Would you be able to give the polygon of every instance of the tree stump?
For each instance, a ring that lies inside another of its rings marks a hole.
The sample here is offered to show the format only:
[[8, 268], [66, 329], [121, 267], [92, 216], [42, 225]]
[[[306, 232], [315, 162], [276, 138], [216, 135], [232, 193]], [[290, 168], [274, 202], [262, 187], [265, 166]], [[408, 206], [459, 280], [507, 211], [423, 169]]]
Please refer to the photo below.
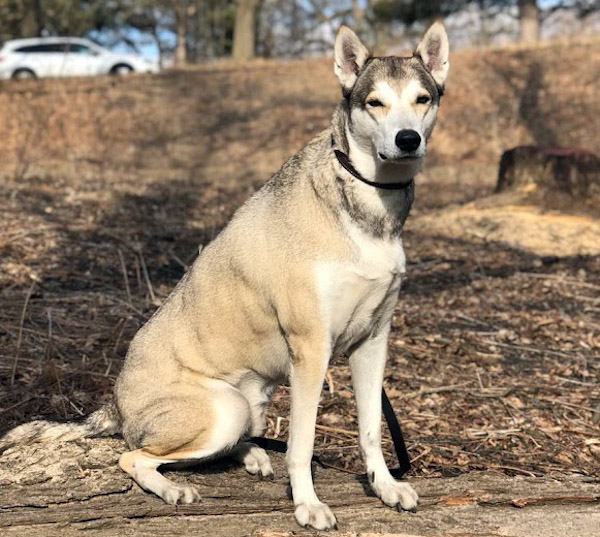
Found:
[[317, 532], [300, 528], [293, 519], [293, 504], [286, 494], [288, 484], [283, 455], [271, 454], [276, 478], [272, 481], [259, 480], [226, 458], [186, 470], [169, 470], [166, 475], [179, 482], [192, 482], [202, 494], [197, 504], [172, 506], [141, 490], [117, 465], [119, 455], [125, 448], [123, 441], [116, 439], [82, 439], [69, 443], [50, 443], [10, 448], [0, 458], [0, 534], [4, 537], [75, 537], [83, 534], [90, 537], [192, 535], [218, 537], [347, 537], [359, 535], [373, 537], [440, 537], [450, 535], [510, 536], [517, 537], [598, 537], [600, 525], [600, 479], [557, 476], [553, 478], [508, 477], [494, 473], [474, 473], [448, 479], [409, 478], [421, 497], [417, 513], [400, 512], [385, 506], [368, 491], [367, 478], [315, 466], [316, 491], [338, 517], [339, 531]]
[[519, 146], [504, 152], [501, 159], [496, 192], [520, 189], [530, 191], [541, 191], [545, 195], [546, 201], [572, 199], [586, 200], [591, 197], [600, 195], [600, 158], [591, 152], [576, 148], [547, 148], [536, 146]]

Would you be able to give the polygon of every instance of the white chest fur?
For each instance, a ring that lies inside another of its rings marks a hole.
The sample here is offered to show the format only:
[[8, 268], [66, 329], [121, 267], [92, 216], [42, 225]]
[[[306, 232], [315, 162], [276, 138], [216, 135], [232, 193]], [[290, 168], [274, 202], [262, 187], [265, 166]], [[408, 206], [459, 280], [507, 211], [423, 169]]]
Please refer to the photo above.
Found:
[[321, 312], [324, 321], [329, 327], [334, 353], [342, 353], [355, 343], [369, 334], [382, 319], [391, 316], [400, 284], [401, 276], [405, 271], [405, 257], [401, 240], [397, 238], [390, 240], [374, 239], [355, 226], [351, 226], [348, 231], [356, 252], [352, 260], [342, 262], [336, 261], [324, 261], [317, 264], [316, 270]]

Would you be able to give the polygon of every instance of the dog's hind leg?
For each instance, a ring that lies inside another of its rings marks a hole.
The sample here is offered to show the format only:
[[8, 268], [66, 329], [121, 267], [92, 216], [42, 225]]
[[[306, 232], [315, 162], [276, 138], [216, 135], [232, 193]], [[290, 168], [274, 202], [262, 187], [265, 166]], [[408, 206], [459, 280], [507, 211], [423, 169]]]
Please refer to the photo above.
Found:
[[124, 453], [120, 458], [119, 465], [126, 472], [144, 489], [157, 495], [169, 504], [190, 503], [199, 499], [200, 495], [194, 487], [189, 485], [179, 485], [166, 478], [158, 470], [159, 466], [186, 461], [197, 461], [217, 457], [228, 453], [248, 431], [251, 426], [250, 404], [238, 390], [224, 381], [211, 380], [208, 387], [198, 388], [196, 397], [191, 396], [195, 388], [186, 387], [173, 390], [155, 402], [145, 414], [143, 422], [151, 425], [146, 425], [147, 430], [142, 432], [143, 440], [139, 449]]
[[120, 467], [126, 472], [145, 490], [153, 493], [160, 497], [166, 502], [174, 505], [180, 503], [191, 503], [200, 499], [200, 495], [196, 488], [190, 485], [181, 485], [177, 484], [163, 476], [156, 468], [165, 464], [177, 462], [176, 457], [154, 457], [149, 453], [142, 449], [132, 451], [122, 454], [119, 460]]

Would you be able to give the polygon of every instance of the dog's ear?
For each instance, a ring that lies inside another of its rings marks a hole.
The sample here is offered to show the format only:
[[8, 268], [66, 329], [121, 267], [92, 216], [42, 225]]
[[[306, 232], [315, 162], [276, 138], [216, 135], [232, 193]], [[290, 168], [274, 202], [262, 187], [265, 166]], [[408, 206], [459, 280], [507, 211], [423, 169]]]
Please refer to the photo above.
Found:
[[415, 51], [415, 55], [419, 56], [439, 87], [443, 88], [448, 73], [449, 65], [448, 59], [449, 51], [449, 44], [447, 35], [444, 26], [439, 22], [435, 22], [427, 31]]
[[335, 57], [334, 70], [341, 84], [344, 91], [350, 91], [354, 85], [358, 77], [360, 71], [369, 57], [369, 51], [360, 40], [356, 34], [346, 26], [342, 26], [339, 30], [335, 42]]

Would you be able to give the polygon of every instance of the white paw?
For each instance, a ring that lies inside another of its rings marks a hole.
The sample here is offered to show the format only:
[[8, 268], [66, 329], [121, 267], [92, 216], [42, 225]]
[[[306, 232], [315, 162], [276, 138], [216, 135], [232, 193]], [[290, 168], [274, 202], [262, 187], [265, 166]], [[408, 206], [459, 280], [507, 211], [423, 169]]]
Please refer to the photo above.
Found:
[[418, 495], [411, 485], [405, 482], [397, 481], [390, 476], [388, 479], [375, 479], [371, 482], [371, 486], [376, 495], [388, 506], [409, 511], [415, 511], [418, 501]]
[[270, 459], [265, 450], [255, 445], [250, 445], [246, 448], [244, 448], [234, 457], [244, 464], [246, 471], [253, 475], [257, 475], [264, 478], [270, 479], [274, 478], [274, 474]]
[[160, 497], [167, 503], [172, 505], [183, 504], [189, 504], [199, 500], [200, 498], [200, 494], [196, 488], [192, 486], [176, 485], [171, 485], [160, 492]]
[[335, 528], [337, 528], [337, 522], [335, 517], [328, 506], [321, 502], [316, 503], [302, 503], [296, 506], [295, 513], [295, 517], [297, 521], [301, 526], [305, 527], [309, 526], [317, 530], [325, 530]]

